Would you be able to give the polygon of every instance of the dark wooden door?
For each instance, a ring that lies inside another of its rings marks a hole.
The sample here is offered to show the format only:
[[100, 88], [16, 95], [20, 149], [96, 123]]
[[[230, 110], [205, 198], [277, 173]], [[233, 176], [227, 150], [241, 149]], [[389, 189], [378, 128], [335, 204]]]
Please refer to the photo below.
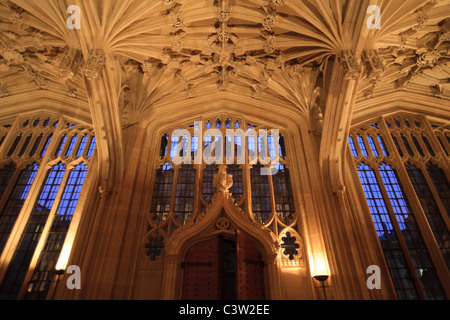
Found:
[[237, 298], [240, 300], [265, 300], [264, 276], [263, 272], [264, 264], [260, 253], [257, 248], [256, 248], [252, 239], [244, 233], [238, 231], [236, 232], [237, 244], [237, 290]]
[[182, 296], [184, 300], [263, 300], [265, 297], [264, 293], [263, 262], [260, 254], [254, 245], [252, 239], [243, 233], [237, 232], [236, 239], [227, 239], [220, 237], [197, 244], [190, 249], [186, 256], [185, 261], [182, 265], [184, 272], [183, 292]]
[[219, 300], [221, 296], [219, 281], [219, 238], [203, 242], [196, 245], [190, 249], [186, 256], [185, 261], [182, 266], [184, 268], [183, 299], [186, 300]]

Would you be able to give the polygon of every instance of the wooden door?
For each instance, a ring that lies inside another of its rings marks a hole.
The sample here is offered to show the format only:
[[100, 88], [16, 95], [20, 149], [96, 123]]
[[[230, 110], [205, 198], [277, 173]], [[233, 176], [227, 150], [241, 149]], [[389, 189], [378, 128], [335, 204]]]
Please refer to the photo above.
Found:
[[252, 239], [242, 232], [236, 232], [236, 239], [225, 239], [220, 237], [197, 244], [190, 249], [186, 256], [185, 261], [182, 265], [184, 270], [183, 291], [182, 298], [185, 300], [232, 300], [236, 299], [241, 300], [265, 300], [263, 269], [264, 265], [261, 255], [255, 246]]
[[237, 298], [240, 300], [265, 300], [264, 275], [264, 263], [260, 253], [255, 246], [253, 240], [243, 232], [238, 231], [236, 232], [237, 244], [236, 246], [237, 250], [237, 277], [236, 275], [237, 283]]
[[182, 266], [184, 268], [183, 299], [186, 300], [219, 300], [221, 296], [219, 281], [220, 281], [219, 272], [219, 238], [200, 243], [191, 248], [186, 256], [185, 261]]

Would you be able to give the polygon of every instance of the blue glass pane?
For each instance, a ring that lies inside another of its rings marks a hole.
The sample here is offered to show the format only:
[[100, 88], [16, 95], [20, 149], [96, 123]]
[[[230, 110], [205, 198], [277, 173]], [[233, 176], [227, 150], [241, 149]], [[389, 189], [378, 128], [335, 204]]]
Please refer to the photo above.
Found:
[[65, 143], [67, 139], [67, 136], [63, 136], [60, 141], [57, 149], [55, 153], [55, 156], [58, 157], [60, 156]]
[[385, 145], [383, 137], [379, 136], [378, 137], [378, 141], [383, 153], [386, 157], [389, 157], [390, 155]]
[[359, 157], [358, 156], [354, 142], [352, 137], [349, 137], [348, 140], [352, 154], [354, 157], [355, 158]]
[[358, 139], [359, 146], [363, 155], [365, 156], [363, 157], [367, 157], [368, 155], [363, 139], [361, 136], [357, 136], [357, 141]]
[[72, 137], [68, 148], [66, 152], [66, 157], [70, 157], [71, 156], [75, 146], [77, 138], [78, 138], [76, 134], [75, 136]]
[[88, 159], [92, 156], [95, 150], [96, 144], [96, 137], [94, 137], [96, 136], [92, 137], [90, 147], [89, 145], [89, 149], [87, 155]]
[[65, 238], [69, 229], [73, 214], [75, 210], [87, 172], [87, 168], [85, 164], [80, 164], [73, 169], [70, 174], [53, 221], [46, 242], [45, 246], [41, 252], [26, 293], [25, 299], [45, 299], [48, 293], [54, 272], [55, 267], [64, 243]]
[[174, 135], [171, 140], [171, 143], [170, 156], [172, 159], [176, 156], [177, 148], [177, 146], [179, 142], [179, 137], [176, 135]]
[[398, 295], [399, 299], [418, 299], [418, 295], [407, 264], [405, 256], [400, 246], [398, 236], [395, 231], [377, 180], [374, 171], [368, 165], [362, 164], [358, 166], [358, 172], [365, 195], [378, 236], [392, 279]]
[[52, 139], [52, 136], [54, 135], [50, 135], [47, 139], [45, 143], [45, 145], [41, 152], [41, 155], [39, 156], [44, 157], [48, 149], [48, 147]]
[[78, 150], [76, 156], [77, 158], [81, 157], [86, 146], [87, 141], [88, 137], [86, 134], [82, 139], [78, 148]]
[[424, 241], [416, 222], [414, 216], [411, 212], [403, 193], [395, 172], [389, 165], [382, 164], [379, 170], [391, 203], [395, 216], [400, 228], [410, 256], [416, 270], [416, 273], [421, 283], [423, 289], [426, 295], [427, 299], [440, 299], [444, 298], [444, 294]]
[[378, 152], [376, 148], [375, 143], [372, 137], [370, 136], [367, 137], [373, 156], [378, 157]]

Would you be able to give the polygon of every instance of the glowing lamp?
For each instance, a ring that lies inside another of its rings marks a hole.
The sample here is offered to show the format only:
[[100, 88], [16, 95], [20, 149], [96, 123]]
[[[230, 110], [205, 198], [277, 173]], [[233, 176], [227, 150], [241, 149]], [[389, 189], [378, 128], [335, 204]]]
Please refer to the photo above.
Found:
[[64, 248], [63, 249], [56, 264], [55, 268], [55, 272], [56, 274], [60, 273], [63, 274], [67, 267], [68, 262], [70, 253], [70, 248], [66, 248], [68, 247]]

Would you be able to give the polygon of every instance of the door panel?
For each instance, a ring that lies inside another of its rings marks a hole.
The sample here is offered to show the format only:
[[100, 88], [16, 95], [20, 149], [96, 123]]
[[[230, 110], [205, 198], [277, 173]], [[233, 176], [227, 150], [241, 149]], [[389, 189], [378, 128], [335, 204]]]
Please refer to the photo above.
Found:
[[264, 264], [261, 255], [255, 246], [252, 239], [244, 233], [237, 231], [237, 296], [239, 300], [264, 300], [265, 298], [264, 278], [263, 271]]
[[192, 247], [187, 254], [184, 262], [182, 266], [184, 268], [183, 291], [182, 298], [185, 300], [220, 300], [224, 299], [229, 300], [237, 299], [242, 300], [265, 300], [265, 295], [263, 270], [264, 264], [261, 255], [255, 246], [253, 240], [243, 232], [236, 232], [236, 239], [232, 240], [220, 237], [200, 243]]
[[213, 239], [196, 245], [190, 249], [183, 264], [184, 272], [183, 297], [184, 300], [216, 300], [220, 299], [219, 272], [219, 239]]

